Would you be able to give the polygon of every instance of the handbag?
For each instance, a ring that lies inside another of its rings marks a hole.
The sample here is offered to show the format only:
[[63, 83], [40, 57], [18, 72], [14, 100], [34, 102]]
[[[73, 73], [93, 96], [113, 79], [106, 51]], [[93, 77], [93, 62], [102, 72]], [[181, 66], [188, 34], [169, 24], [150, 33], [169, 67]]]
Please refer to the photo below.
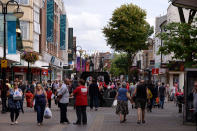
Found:
[[19, 91], [15, 91], [13, 96], [13, 100], [22, 100], [22, 95]]

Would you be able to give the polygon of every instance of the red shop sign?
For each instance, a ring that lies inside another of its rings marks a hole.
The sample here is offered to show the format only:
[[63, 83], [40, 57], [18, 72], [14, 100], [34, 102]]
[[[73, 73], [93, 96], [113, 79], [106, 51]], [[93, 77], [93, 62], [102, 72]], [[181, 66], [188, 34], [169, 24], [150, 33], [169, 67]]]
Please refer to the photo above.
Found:
[[27, 72], [27, 69], [26, 68], [14, 67], [14, 72]]
[[48, 76], [48, 70], [42, 70], [42, 75], [44, 75]]
[[152, 71], [152, 75], [160, 74], [159, 73], [159, 68], [153, 68]]

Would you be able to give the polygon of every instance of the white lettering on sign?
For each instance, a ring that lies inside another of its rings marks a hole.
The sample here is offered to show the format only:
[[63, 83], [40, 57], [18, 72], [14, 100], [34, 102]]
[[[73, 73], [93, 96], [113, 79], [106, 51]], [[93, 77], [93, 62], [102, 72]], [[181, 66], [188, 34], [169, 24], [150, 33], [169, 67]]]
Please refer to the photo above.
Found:
[[81, 88], [81, 92], [83, 93], [87, 93], [87, 88]]

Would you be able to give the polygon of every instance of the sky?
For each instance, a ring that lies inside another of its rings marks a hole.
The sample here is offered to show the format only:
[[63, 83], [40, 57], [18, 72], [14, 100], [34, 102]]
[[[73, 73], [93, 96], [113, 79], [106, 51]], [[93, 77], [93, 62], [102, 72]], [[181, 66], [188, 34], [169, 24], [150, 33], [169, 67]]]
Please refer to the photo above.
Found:
[[74, 31], [74, 36], [78, 37], [77, 38], [77, 45], [81, 46], [83, 50], [86, 50], [86, 53], [91, 54], [97, 52], [95, 51], [103, 52], [112, 51], [108, 45], [107, 47], [106, 39], [103, 34], [102, 31], [103, 27], [107, 25], [111, 17], [114, 10], [119, 7], [123, 4], [127, 4], [132, 3], [137, 5], [143, 9], [145, 9], [147, 13], [147, 20], [151, 26], [155, 26], [155, 17], [166, 14], [168, 6], [169, 6], [168, 0], [63, 0], [65, 5], [67, 15], [69, 24], [69, 27], [73, 27]]

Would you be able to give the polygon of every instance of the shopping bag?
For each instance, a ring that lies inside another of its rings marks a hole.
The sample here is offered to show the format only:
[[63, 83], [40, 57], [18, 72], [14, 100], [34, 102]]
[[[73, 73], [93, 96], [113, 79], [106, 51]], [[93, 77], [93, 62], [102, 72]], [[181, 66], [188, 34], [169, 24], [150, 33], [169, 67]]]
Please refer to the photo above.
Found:
[[51, 108], [46, 107], [44, 113], [44, 117], [45, 119], [49, 119], [52, 118], [52, 113], [50, 109]]
[[114, 100], [112, 106], [112, 107], [116, 107], [117, 105], [117, 100]]
[[54, 99], [55, 95], [53, 93], [51, 96], [51, 99]]

